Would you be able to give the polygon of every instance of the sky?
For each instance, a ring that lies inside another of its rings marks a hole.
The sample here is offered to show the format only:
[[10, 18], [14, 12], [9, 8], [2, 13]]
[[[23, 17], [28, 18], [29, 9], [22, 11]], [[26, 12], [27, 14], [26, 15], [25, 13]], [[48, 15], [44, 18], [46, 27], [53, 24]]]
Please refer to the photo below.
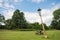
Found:
[[52, 20], [53, 20], [53, 12], [58, 9], [60, 8], [60, 0], [0, 0], [0, 14], [4, 15], [6, 20], [9, 19], [11, 19], [14, 11], [17, 9], [18, 9], [23, 12], [24, 12], [24, 17], [26, 18], [27, 22], [28, 22], [32, 23], [37, 22], [41, 23], [40, 17], [37, 10], [40, 8], [41, 9], [41, 13], [44, 24], [45, 23], [48, 25], [50, 25]]

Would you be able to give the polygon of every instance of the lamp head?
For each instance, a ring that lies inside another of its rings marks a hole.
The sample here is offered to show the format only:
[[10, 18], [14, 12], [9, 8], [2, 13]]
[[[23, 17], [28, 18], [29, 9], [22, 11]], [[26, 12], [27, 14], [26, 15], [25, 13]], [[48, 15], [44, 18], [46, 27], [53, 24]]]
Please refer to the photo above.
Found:
[[41, 11], [41, 9], [36, 10], [39, 11]]

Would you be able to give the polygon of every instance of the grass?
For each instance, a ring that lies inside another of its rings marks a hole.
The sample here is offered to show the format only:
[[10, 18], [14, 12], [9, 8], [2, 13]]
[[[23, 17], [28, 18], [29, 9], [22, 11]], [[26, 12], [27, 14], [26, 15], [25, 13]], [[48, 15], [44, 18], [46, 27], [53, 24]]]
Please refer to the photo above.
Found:
[[35, 31], [18, 31], [6, 30], [0, 30], [0, 40], [60, 40], [60, 31], [58, 30], [51, 30], [47, 31], [48, 39], [46, 39], [42, 36], [44, 35], [37, 35], [36, 36]]

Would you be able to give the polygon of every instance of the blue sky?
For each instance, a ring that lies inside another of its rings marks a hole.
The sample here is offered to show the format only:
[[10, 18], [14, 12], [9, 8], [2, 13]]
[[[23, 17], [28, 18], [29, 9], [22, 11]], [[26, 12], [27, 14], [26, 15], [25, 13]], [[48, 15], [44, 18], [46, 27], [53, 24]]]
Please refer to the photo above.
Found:
[[44, 23], [46, 23], [48, 26], [51, 22], [53, 17], [53, 14], [52, 14], [54, 10], [58, 9], [59, 7], [60, 9], [60, 0], [0, 0], [0, 14], [4, 15], [6, 19], [6, 20], [11, 18], [13, 14], [13, 13], [16, 9], [20, 9], [19, 10], [24, 12], [26, 20], [29, 22], [33, 23], [34, 22], [39, 22], [40, 24], [40, 19], [38, 14], [37, 13], [37, 9], [40, 8], [42, 9], [41, 14], [42, 12], [42, 16]]
[[[60, 3], [60, 0], [39, 0], [41, 1], [37, 0], [2, 0], [2, 5], [5, 5], [3, 4], [8, 3], [8, 5], [10, 5], [14, 6], [14, 10], [17, 9], [19, 9], [23, 11], [28, 11], [35, 12], [38, 8], [45, 9], [50, 9], [53, 5], [58, 4]], [[2, 7], [0, 10], [6, 10], [7, 8], [6, 9]], [[0, 3], [1, 3], [1, 2], [0, 1]]]

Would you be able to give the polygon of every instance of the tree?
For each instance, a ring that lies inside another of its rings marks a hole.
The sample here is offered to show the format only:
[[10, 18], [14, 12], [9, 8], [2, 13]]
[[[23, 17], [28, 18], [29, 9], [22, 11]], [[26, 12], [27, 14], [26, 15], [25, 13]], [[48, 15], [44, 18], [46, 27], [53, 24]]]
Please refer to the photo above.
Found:
[[31, 29], [42, 30], [42, 29], [41, 25], [37, 22], [33, 23], [30, 23], [28, 28]]
[[5, 21], [6, 23], [6, 27], [4, 28], [9, 29], [14, 29], [15, 27], [13, 22], [12, 19], [9, 19]]
[[5, 18], [4, 16], [0, 14], [0, 22], [2, 22], [6, 19]]
[[[33, 23], [28, 23], [29, 26], [27, 27], [30, 29], [42, 30], [42, 24], [40, 24], [37, 22]], [[47, 25], [45, 23], [44, 25], [45, 29], [48, 30], [49, 29]]]
[[38, 22], [36, 22], [32, 24], [34, 29], [41, 30], [42, 30], [42, 28]]
[[19, 12], [21, 11], [17, 9], [14, 13], [12, 17], [12, 20], [14, 24], [15, 28], [24, 28], [24, 29], [28, 27], [28, 24], [25, 19], [24, 14], [23, 12]]
[[4, 27], [4, 23], [5, 17], [4, 16], [0, 14], [0, 29], [3, 29]]
[[54, 16], [52, 21], [51, 24], [52, 28], [60, 30], [60, 9], [58, 9], [53, 12], [53, 16]]

